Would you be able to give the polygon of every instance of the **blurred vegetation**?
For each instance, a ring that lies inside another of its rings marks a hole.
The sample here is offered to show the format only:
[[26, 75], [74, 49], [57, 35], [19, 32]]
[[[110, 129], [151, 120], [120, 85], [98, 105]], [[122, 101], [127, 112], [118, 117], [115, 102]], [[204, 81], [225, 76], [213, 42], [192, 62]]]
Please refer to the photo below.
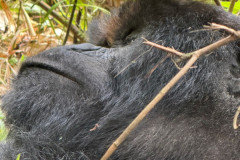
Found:
[[[240, 7], [240, 1], [236, 1], [233, 9], [232, 13], [235, 14], [239, 15]], [[229, 1], [222, 1], [221, 3], [225, 10], [228, 11], [229, 7], [231, 2]]]
[[59, 45], [85, 42], [86, 38], [86, 31], [88, 27], [88, 22], [95, 16], [100, 16], [103, 14], [110, 14], [109, 9], [113, 7], [118, 7], [123, 0], [63, 0], [38, 0], [26, 1], [0, 0], [0, 96], [8, 90], [12, 75], [16, 75], [19, 65], [24, 61], [26, 57], [32, 56], [46, 49]]
[[[86, 32], [88, 28], [88, 23], [92, 18], [96, 16], [100, 17], [104, 14], [110, 14], [109, 10], [114, 7], [117, 7], [126, 0], [49, 0], [34, 0], [30, 1], [8, 0], [0, 0], [0, 96], [4, 94], [8, 90], [11, 83], [11, 79], [17, 74], [20, 65], [27, 57], [32, 56], [42, 51], [59, 45], [85, 42], [86, 38]], [[7, 130], [4, 126], [4, 115], [0, 110], [0, 141], [5, 139], [7, 134]], [[233, 6], [233, 14], [239, 14], [240, 6], [240, 2], [236, 2]], [[222, 6], [227, 12], [231, 3], [230, 1], [221, 1]], [[203, 0], [209, 3], [216, 3], [216, 0]], [[20, 159], [20, 154], [18, 158]]]

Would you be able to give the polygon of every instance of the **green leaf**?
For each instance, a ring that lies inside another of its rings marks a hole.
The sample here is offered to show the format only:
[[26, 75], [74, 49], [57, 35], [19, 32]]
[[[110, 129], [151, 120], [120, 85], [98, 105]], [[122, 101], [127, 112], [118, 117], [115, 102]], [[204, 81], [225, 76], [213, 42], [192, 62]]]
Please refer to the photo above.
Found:
[[87, 29], [87, 18], [86, 14], [87, 16], [86, 9], [84, 6], [82, 9], [82, 17], [80, 22], [80, 26], [83, 31], [86, 31]]
[[54, 10], [58, 7], [60, 3], [63, 3], [61, 2], [57, 2], [59, 3], [55, 3], [48, 11], [44, 17], [42, 21], [42, 23], [46, 21], [48, 18], [48, 17], [52, 12]]
[[20, 160], [20, 158], [21, 154], [18, 154], [16, 160]]
[[29, 13], [41, 13], [43, 10], [44, 12], [46, 11], [42, 9], [42, 8], [37, 5], [35, 5], [29, 2], [25, 2], [24, 5], [24, 9]]
[[26, 59], [25, 55], [22, 54], [21, 59], [20, 57], [20, 62], [24, 62]]
[[7, 61], [12, 65], [14, 65], [18, 63], [18, 59], [14, 57], [11, 58]]
[[2, 140], [6, 139], [8, 132], [4, 124], [4, 116], [2, 112], [1, 111], [0, 109], [0, 141], [4, 141]]
[[0, 141], [2, 141], [6, 139], [8, 133], [7, 129], [6, 129], [3, 121], [1, 119], [0, 122]]
[[85, 4], [81, 2], [80, 3], [76, 5], [79, 7], [89, 7], [100, 10], [104, 13], [106, 14], [110, 14], [111, 13], [107, 10], [101, 7], [95, 5]]

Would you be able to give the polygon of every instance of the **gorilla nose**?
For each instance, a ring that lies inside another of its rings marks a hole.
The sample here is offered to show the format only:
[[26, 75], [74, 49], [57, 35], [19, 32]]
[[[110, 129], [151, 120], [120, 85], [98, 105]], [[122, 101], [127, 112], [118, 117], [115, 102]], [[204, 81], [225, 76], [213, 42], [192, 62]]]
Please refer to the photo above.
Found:
[[[99, 86], [99, 83], [106, 80], [107, 82], [107, 76], [106, 72], [108, 63], [106, 63], [108, 60], [108, 49], [93, 45], [89, 43], [84, 44], [63, 46], [51, 49], [40, 54], [36, 56], [30, 58], [24, 62], [19, 73], [23, 72], [28, 68], [33, 68], [31, 67], [43, 69], [56, 73], [80, 84], [85, 84], [85, 85], [89, 84], [95, 86]], [[95, 68], [99, 69], [96, 71], [93, 69]]]

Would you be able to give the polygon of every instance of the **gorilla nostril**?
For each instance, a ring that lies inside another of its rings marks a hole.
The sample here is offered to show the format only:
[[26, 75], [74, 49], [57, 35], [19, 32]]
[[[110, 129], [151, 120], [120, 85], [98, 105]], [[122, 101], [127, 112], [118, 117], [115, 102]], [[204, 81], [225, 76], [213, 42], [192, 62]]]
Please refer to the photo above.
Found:
[[235, 65], [232, 65], [231, 70], [230, 68], [230, 73], [236, 78], [240, 78], [240, 67]]
[[240, 96], [240, 80], [236, 80], [232, 82], [230, 86], [229, 84], [228, 92], [232, 95], [236, 96]]

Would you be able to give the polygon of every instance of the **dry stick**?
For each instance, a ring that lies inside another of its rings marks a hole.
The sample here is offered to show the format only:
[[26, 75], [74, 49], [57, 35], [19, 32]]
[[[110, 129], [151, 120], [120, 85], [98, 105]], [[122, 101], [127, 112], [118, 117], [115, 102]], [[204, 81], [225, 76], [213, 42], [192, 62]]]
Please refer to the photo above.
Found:
[[222, 8], [223, 8], [221, 4], [220, 0], [215, 0], [213, 1], [217, 4], [216, 5], [221, 7]]
[[20, 3], [20, 7], [26, 21], [30, 35], [34, 37], [36, 36], [36, 34], [33, 27], [31, 23], [31, 20], [28, 14], [25, 10], [23, 6], [23, 3]]
[[239, 106], [235, 114], [233, 122], [233, 127], [234, 129], [238, 129], [239, 125], [240, 126], [237, 121], [238, 119], [238, 117], [240, 113], [240, 106]]
[[231, 0], [230, 6], [228, 12], [232, 13], [233, 9], [235, 5], [235, 2], [238, 0]]
[[209, 29], [213, 29], [217, 30], [222, 29], [226, 31], [231, 34], [236, 35], [234, 36], [240, 37], [240, 31], [237, 31], [231, 28], [221, 25], [215, 23], [211, 23], [211, 25], [209, 26], [205, 26], [205, 28]]
[[[194, 53], [190, 59], [185, 65], [170, 81], [157, 95], [140, 113], [131, 123], [123, 132], [113, 143], [108, 149], [105, 153], [101, 159], [102, 160], [107, 160], [113, 153], [117, 148], [126, 138], [141, 121], [155, 106], [163, 97], [178, 81], [182, 76], [186, 74], [189, 69], [196, 61], [200, 56], [209, 52], [234, 40], [238, 39], [238, 37], [231, 35], [216, 42], [210, 45], [196, 51]], [[164, 47], [162, 48], [166, 48], [168, 47]]]
[[167, 52], [173, 53], [179, 56], [184, 56], [185, 54], [175, 50], [176, 49], [168, 48], [170, 47], [165, 47], [161, 45], [157, 44], [153, 42], [151, 42], [146, 39], [145, 40], [144, 44], [145, 44], [158, 48]]
[[[81, 27], [79, 27], [82, 15], [82, 13], [80, 9], [79, 9], [76, 19], [76, 26], [80, 28]], [[78, 43], [83, 43], [83, 42], [79, 40], [79, 42], [77, 37], [74, 33], [73, 43], [75, 44]]]
[[16, 41], [16, 40], [21, 32], [21, 30], [18, 30], [15, 34], [10, 43], [8, 50], [8, 54], [10, 54], [10, 55], [14, 53], [12, 52], [11, 52], [14, 48]]

